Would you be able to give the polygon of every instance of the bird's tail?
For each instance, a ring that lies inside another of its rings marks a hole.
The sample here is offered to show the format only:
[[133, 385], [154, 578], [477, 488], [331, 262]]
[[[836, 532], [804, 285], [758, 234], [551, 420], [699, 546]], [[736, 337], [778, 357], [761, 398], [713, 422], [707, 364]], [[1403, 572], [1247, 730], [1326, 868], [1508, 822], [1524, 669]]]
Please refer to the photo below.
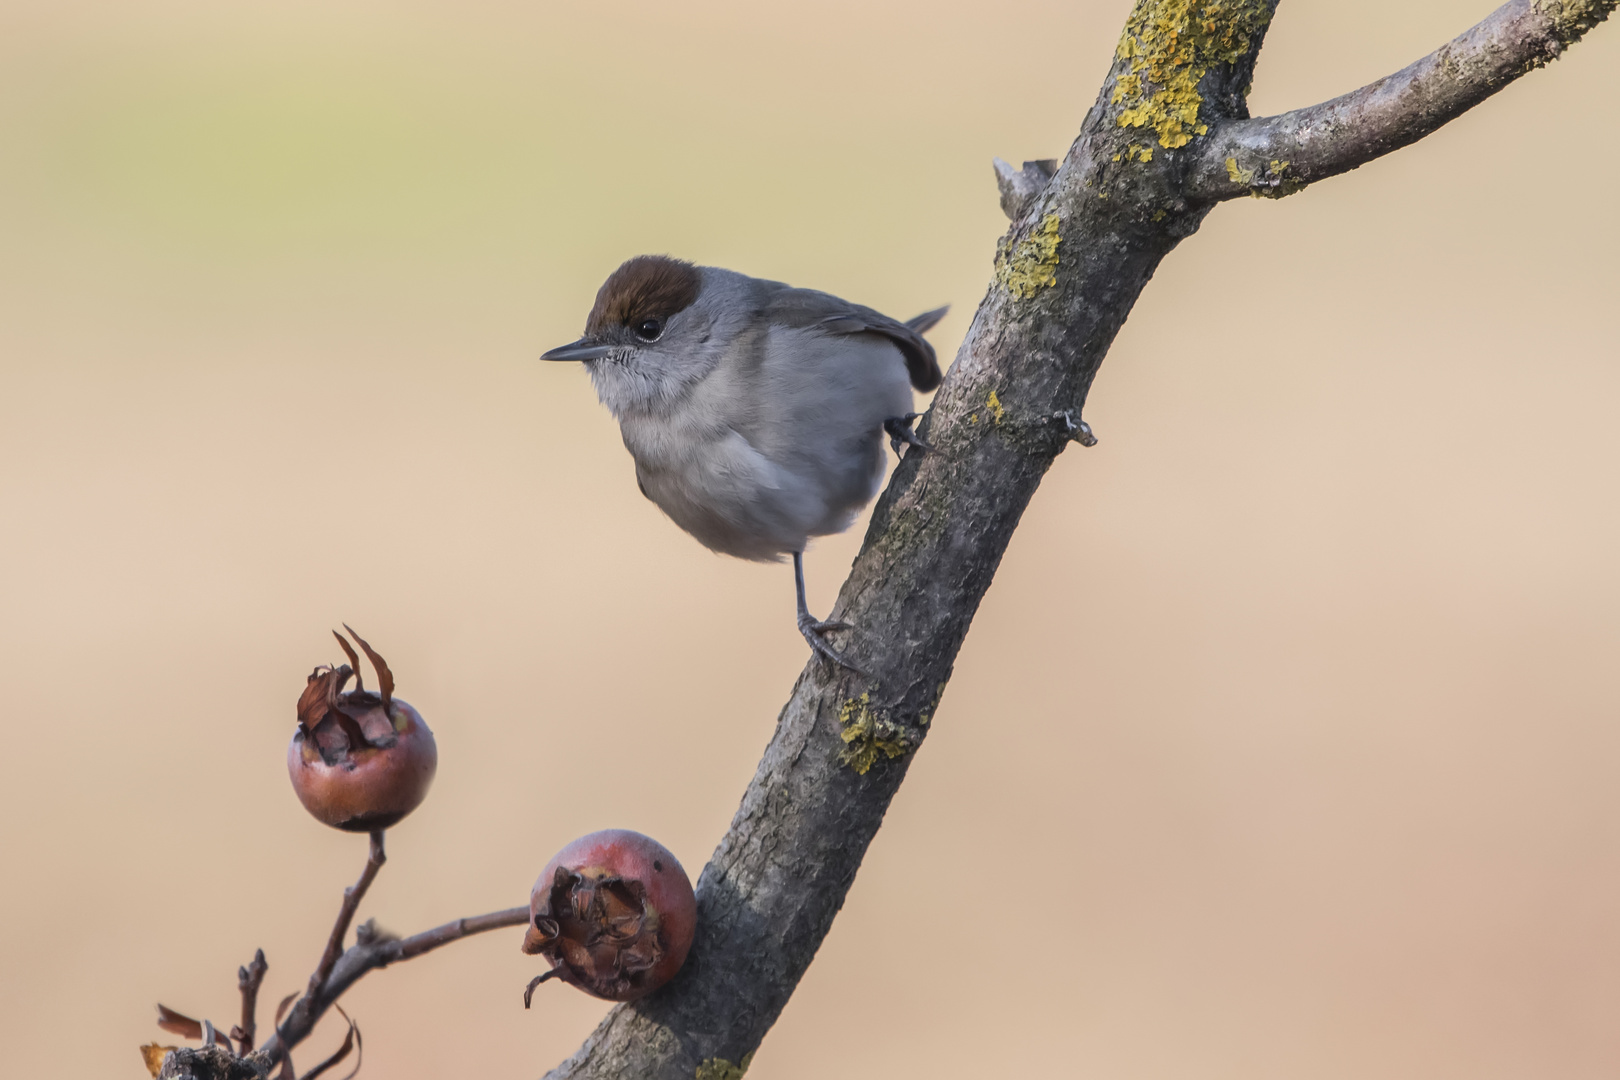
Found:
[[922, 313], [904, 322], [906, 326], [919, 334], [925, 333], [933, 327], [948, 313], [951, 305], [947, 305]]

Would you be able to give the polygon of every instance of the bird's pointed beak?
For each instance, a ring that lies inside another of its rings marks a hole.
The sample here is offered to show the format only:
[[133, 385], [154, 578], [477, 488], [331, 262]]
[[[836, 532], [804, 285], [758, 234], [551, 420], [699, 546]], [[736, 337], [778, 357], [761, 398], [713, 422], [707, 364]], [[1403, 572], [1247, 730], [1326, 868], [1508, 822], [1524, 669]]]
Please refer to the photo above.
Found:
[[608, 356], [613, 350], [611, 346], [596, 344], [584, 337], [575, 342], [550, 350], [539, 358], [544, 361], [586, 361], [598, 359]]

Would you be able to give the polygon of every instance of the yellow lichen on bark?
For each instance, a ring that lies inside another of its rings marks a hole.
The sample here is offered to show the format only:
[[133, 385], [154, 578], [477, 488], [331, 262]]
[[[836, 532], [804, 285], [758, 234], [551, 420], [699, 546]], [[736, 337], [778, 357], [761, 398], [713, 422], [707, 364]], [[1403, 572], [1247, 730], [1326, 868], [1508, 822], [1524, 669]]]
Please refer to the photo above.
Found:
[[754, 1054], [750, 1052], [742, 1058], [740, 1062], [734, 1063], [722, 1058], [713, 1058], [702, 1061], [695, 1071], [695, 1080], [741, 1080], [749, 1068]]
[[1152, 128], [1161, 147], [1177, 149], [1209, 130], [1199, 117], [1203, 99], [1196, 88], [1211, 66], [1220, 63], [1235, 63], [1247, 53], [1255, 35], [1263, 30], [1271, 18], [1272, 5], [1265, 0], [1138, 0], [1128, 20], [1116, 56], [1130, 66], [1116, 83], [1111, 103], [1125, 106], [1118, 116], [1119, 127]]
[[877, 761], [880, 754], [891, 760], [905, 755], [912, 748], [903, 728], [872, 708], [869, 691], [858, 698], [846, 700], [840, 710], [839, 722], [842, 727], [840, 736], [846, 747], [839, 759], [860, 775], [865, 775]]
[[1061, 216], [1056, 211], [1045, 214], [1039, 226], [1008, 249], [1004, 243], [996, 255], [995, 280], [1016, 297], [1027, 300], [1043, 289], [1056, 285], [1056, 269], [1060, 262], [1058, 250], [1061, 243]]
[[1617, 0], [1536, 0], [1535, 5], [1536, 10], [1548, 16], [1553, 22], [1560, 36], [1567, 41], [1578, 39], [1595, 24], [1604, 20], [1612, 13], [1617, 5]]
[[1264, 166], [1244, 167], [1234, 155], [1225, 158], [1225, 168], [1230, 181], [1248, 189], [1250, 196], [1256, 198], [1280, 199], [1304, 189], [1308, 183], [1289, 171], [1290, 161], [1274, 159]]

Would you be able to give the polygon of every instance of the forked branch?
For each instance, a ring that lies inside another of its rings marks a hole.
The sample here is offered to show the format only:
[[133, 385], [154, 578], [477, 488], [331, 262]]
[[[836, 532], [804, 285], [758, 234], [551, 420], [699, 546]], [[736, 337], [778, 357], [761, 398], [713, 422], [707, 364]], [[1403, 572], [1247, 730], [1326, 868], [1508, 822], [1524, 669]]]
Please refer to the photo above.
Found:
[[[283, 1022], [281, 1009], [277, 1011], [275, 1030], [255, 1057], [269, 1066], [281, 1062], [283, 1075], [291, 1072], [286, 1059], [291, 1049], [308, 1036], [323, 1016], [353, 984], [370, 971], [422, 955], [469, 936], [501, 928], [527, 925], [529, 907], [516, 907], [477, 916], [461, 918], [404, 939], [379, 930], [370, 919], [355, 931], [356, 944], [345, 951], [342, 946], [359, 905], [386, 860], [382, 829], [371, 832], [368, 858], [359, 880], [344, 891], [344, 897], [321, 958], [302, 996], [283, 1002], [282, 1009], [292, 1004]], [[232, 1032], [236, 1045], [205, 1021], [195, 1020], [159, 1005], [160, 1027], [185, 1037], [203, 1040], [245, 1057], [254, 1050], [257, 999], [267, 968], [262, 949], [248, 966], [239, 969], [238, 977], [242, 1000], [242, 1019]], [[359, 1037], [351, 1021], [350, 1037], [357, 1046]]]
[[1189, 195], [1212, 202], [1247, 195], [1281, 198], [1315, 182], [1353, 169], [1425, 137], [1531, 71], [1550, 62], [1611, 14], [1617, 0], [1511, 0], [1464, 34], [1405, 69], [1331, 101], [1271, 117], [1229, 121], [1216, 126], [1199, 145], [1189, 181]]
[[453, 921], [405, 939], [379, 931], [371, 920], [356, 930], [356, 944], [345, 951], [341, 946], [358, 906], [386, 860], [383, 829], [371, 831], [368, 860], [356, 884], [345, 889], [343, 902], [322, 956], [305, 990], [262, 1050], [273, 1063], [309, 1035], [324, 1014], [352, 984], [369, 971], [415, 957], [471, 935], [503, 927], [525, 925], [528, 920], [528, 907], [519, 907]]
[[401, 938], [382, 933], [369, 920], [357, 930], [357, 943], [342, 954], [321, 986], [311, 999], [299, 1002], [262, 1049], [273, 1060], [308, 1036], [320, 1018], [353, 984], [370, 971], [419, 956], [461, 939], [493, 930], [526, 925], [529, 918], [529, 907], [521, 906], [472, 917], [461, 918], [409, 937]]
[[812, 662], [799, 677], [736, 816], [698, 882], [699, 932], [685, 970], [664, 990], [613, 1010], [578, 1052], [551, 1073], [553, 1080], [738, 1078], [797, 985], [827, 933], [939, 704], [961, 643], [1026, 506], [1054, 458], [1072, 442], [1094, 442], [1081, 415], [1092, 380], [1135, 301], [1165, 255], [1195, 231], [1216, 202], [1244, 193], [1282, 193], [1419, 138], [1587, 32], [1618, 0], [1516, 0], [1436, 57], [1349, 99], [1270, 121], [1247, 119], [1246, 93], [1277, 0], [1135, 0], [1108, 76], [1074, 143], [1054, 172], [1043, 163], [996, 166], [1005, 209], [1015, 224], [1000, 243], [989, 289], [918, 434], [942, 452], [904, 458], [874, 508], [868, 533], [830, 617], [853, 624], [844, 651], [867, 675]]

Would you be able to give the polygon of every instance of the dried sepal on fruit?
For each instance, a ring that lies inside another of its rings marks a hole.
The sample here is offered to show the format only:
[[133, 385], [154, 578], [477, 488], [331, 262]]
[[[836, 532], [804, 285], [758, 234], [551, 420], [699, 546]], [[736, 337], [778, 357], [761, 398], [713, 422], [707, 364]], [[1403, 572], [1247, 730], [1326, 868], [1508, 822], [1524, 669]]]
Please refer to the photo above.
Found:
[[668, 982], [679, 971], [690, 949], [696, 926], [696, 903], [690, 880], [674, 855], [653, 839], [629, 830], [604, 830], [575, 840], [553, 857], [541, 874], [531, 895], [530, 924], [522, 946], [524, 953], [544, 955], [553, 968], [530, 982], [525, 994], [526, 1008], [537, 985], [553, 977], [606, 1000], [627, 1001], [642, 997]]
[[[366, 691], [355, 650], [343, 636], [333, 632], [350, 663], [321, 666], [312, 671], [297, 704], [298, 726], [288, 750], [288, 769], [295, 791], [305, 808], [321, 822], [346, 831], [364, 832], [391, 827], [418, 806], [425, 797], [436, 770], [437, 754], [434, 737], [418, 712], [407, 703], [393, 697], [394, 679], [387, 664], [368, 643], [345, 624], [349, 633], [376, 670], [381, 693]], [[351, 677], [357, 681], [355, 690], [345, 690]]]

